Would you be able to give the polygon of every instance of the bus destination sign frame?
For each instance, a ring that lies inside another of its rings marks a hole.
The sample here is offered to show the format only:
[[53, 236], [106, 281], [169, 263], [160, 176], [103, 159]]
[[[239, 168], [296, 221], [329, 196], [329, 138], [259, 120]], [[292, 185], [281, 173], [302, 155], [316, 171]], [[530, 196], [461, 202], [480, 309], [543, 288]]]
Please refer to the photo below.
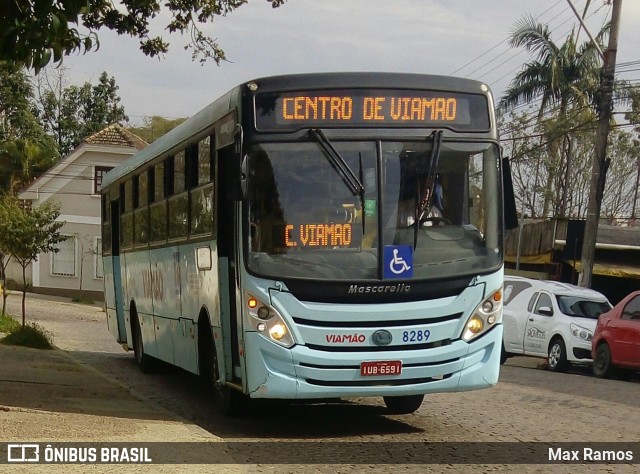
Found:
[[256, 131], [294, 131], [299, 129], [320, 127], [325, 128], [448, 128], [456, 131], [473, 132], [488, 132], [490, 128], [490, 118], [488, 114], [487, 97], [482, 94], [440, 91], [416, 90], [353, 89], [329, 89], [289, 92], [268, 92], [256, 94], [254, 99], [255, 121]]

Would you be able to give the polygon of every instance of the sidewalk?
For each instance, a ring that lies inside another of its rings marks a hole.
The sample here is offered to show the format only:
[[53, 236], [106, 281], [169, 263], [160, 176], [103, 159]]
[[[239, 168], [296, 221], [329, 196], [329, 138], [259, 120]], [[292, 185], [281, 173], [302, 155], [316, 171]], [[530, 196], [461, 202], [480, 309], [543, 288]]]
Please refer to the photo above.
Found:
[[70, 355], [60, 350], [42, 350], [10, 346], [0, 344], [0, 410], [4, 411], [0, 419], [0, 441], [28, 440], [33, 441], [163, 441], [169, 439], [177, 441], [199, 441], [211, 435], [195, 426], [185, 424], [154, 404], [137, 398], [127, 388], [107, 379], [89, 366], [79, 363]]
[[[74, 358], [72, 354], [60, 349], [42, 350], [0, 344], [0, 447], [6, 448], [7, 443], [52, 442], [93, 443], [120, 442], [166, 442], [177, 443], [164, 445], [162, 449], [179, 449], [179, 442], [218, 442], [223, 440], [175, 415], [154, 402], [132, 393], [127, 387]], [[59, 465], [8, 465], [5, 459], [0, 459], [0, 472], [32, 472], [47, 469], [68, 472], [87, 472], [87, 466]], [[128, 465], [117, 469], [128, 472], [183, 472], [187, 466], [189, 471], [211, 471], [200, 465]], [[68, 313], [72, 305], [63, 301], [42, 301], [54, 313], [58, 307]], [[225, 472], [246, 472], [246, 466], [239, 466], [216, 464], [216, 468], [224, 468]], [[90, 471], [113, 472], [115, 465], [92, 465]], [[90, 318], [92, 313], [100, 310], [90, 306], [85, 309]], [[29, 321], [29, 306], [34, 300], [27, 303], [27, 321]]]

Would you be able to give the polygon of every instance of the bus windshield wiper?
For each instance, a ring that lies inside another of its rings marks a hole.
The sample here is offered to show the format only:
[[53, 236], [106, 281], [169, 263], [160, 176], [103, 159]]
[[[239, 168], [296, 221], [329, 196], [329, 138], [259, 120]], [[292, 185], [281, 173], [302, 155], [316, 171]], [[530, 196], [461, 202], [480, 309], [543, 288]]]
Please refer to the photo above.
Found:
[[[431, 207], [431, 203], [433, 199], [436, 178], [439, 162], [440, 152], [443, 136], [443, 130], [438, 130], [433, 132], [429, 138], [432, 138], [433, 144], [429, 161], [426, 168], [421, 168], [416, 170], [416, 198], [414, 230], [414, 251], [417, 246], [418, 230], [420, 226], [420, 222], [425, 211]], [[421, 189], [421, 178], [424, 177], [424, 184], [425, 182], [424, 193]]]
[[334, 147], [321, 129], [311, 129], [309, 132], [318, 142], [324, 150], [331, 163], [341, 176], [351, 191], [354, 196], [364, 196], [364, 186], [343, 158]]
[[324, 150], [331, 164], [338, 172], [354, 196], [359, 196], [361, 201], [363, 234], [365, 231], [365, 221], [364, 217], [365, 209], [364, 194], [365, 196], [365, 189], [362, 183], [363, 179], [362, 155], [359, 156], [360, 176], [360, 180], [355, 174], [348, 164], [335, 148], [321, 129], [310, 129], [309, 134], [315, 138]]

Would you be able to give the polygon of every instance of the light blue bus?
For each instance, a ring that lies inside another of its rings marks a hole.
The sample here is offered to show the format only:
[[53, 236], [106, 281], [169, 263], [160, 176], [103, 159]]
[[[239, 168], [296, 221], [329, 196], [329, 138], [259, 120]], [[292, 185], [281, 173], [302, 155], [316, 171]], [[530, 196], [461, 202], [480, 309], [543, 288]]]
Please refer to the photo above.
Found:
[[132, 348], [141, 370], [149, 371], [158, 359], [209, 379], [218, 411], [231, 413], [247, 398], [307, 399], [382, 396], [390, 413], [412, 413], [420, 407], [425, 394], [480, 389], [494, 385], [498, 380], [502, 342], [503, 236], [503, 172], [491, 91], [483, 83], [451, 77], [388, 73], [327, 73], [268, 77], [241, 84], [107, 174], [102, 185], [104, 279], [109, 330], [126, 349]]

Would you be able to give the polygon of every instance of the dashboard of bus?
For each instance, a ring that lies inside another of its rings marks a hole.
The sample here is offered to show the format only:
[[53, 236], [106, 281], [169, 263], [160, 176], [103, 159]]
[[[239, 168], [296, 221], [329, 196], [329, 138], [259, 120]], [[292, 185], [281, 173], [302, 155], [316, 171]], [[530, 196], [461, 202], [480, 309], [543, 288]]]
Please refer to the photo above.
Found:
[[248, 242], [246, 260], [248, 270], [258, 276], [280, 279], [302, 279], [343, 281], [400, 279], [409, 280], [443, 279], [485, 273], [498, 268], [502, 261], [501, 185], [498, 147], [492, 143], [443, 140], [436, 133], [427, 140], [329, 140], [318, 130], [308, 141], [256, 143], [249, 147], [247, 157]]

